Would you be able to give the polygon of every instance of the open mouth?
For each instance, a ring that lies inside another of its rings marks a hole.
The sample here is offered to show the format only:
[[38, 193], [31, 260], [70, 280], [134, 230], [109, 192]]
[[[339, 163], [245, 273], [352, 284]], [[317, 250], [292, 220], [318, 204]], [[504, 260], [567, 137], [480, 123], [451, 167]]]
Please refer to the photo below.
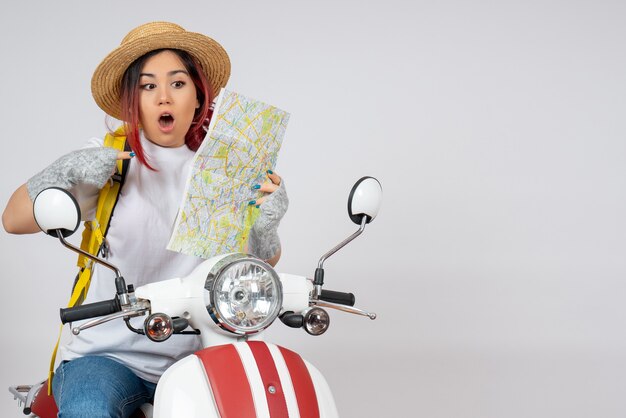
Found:
[[165, 129], [170, 128], [171, 128], [174, 122], [174, 118], [171, 114], [167, 113], [163, 113], [159, 118], [159, 123], [160, 127]]

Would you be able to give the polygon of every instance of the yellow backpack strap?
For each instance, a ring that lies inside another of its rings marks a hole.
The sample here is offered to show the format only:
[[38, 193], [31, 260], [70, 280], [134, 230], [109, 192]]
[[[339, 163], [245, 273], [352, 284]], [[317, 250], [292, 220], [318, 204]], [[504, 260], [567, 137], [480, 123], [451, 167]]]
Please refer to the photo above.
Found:
[[[111, 180], [100, 191], [97, 204], [95, 219], [84, 223], [85, 228], [82, 235], [81, 249], [91, 254], [96, 255], [102, 251], [106, 257], [108, 249], [105, 238], [116, 203], [127, 172], [130, 160], [118, 160], [116, 171]], [[79, 255], [77, 263], [79, 269], [67, 307], [72, 307], [80, 305], [84, 302], [89, 289], [92, 272], [92, 261], [83, 255]], [[108, 133], [105, 137], [103, 146], [125, 151], [131, 151], [121, 126], [113, 134]], [[50, 364], [48, 392], [51, 393], [51, 389], [57, 350], [60, 342], [63, 326], [61, 325], [58, 338], [52, 356]]]
[[[81, 245], [81, 249], [91, 254], [96, 255], [102, 251], [106, 257], [107, 250], [105, 238], [109, 225], [128, 167], [129, 160], [118, 160], [116, 172], [111, 179], [100, 191], [94, 220], [85, 222]], [[84, 301], [89, 287], [91, 274], [92, 262], [87, 257], [79, 255], [77, 265], [80, 270], [68, 307], [79, 305]], [[121, 150], [130, 149], [127, 144], [123, 128], [119, 128], [114, 134], [108, 133], [104, 140], [104, 146]]]

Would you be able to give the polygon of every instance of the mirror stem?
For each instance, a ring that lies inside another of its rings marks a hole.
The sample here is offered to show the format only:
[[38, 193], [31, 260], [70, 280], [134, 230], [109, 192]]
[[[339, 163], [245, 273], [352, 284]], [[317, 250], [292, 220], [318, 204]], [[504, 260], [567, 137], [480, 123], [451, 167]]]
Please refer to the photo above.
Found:
[[325, 254], [321, 257], [318, 263], [318, 268], [316, 269], [314, 282], [315, 290], [314, 295], [316, 299], [320, 297], [323, 284], [323, 278], [324, 274], [323, 267], [325, 260], [347, 245], [349, 243], [361, 234], [364, 230], [367, 223], [367, 216], [363, 215], [361, 220], [361, 224], [359, 229], [339, 244]]
[[364, 230], [367, 223], [367, 216], [363, 215], [360, 228], [354, 233], [328, 252], [321, 257], [318, 263], [318, 268], [323, 269], [323, 265], [324, 261], [345, 246], [350, 242], [360, 235]]
[[88, 258], [93, 261], [102, 265], [114, 271], [117, 277], [121, 277], [121, 272], [114, 266], [103, 260], [88, 253], [81, 249], [71, 244], [64, 239], [61, 233], [58, 233], [57, 235], [62, 244], [69, 249]]

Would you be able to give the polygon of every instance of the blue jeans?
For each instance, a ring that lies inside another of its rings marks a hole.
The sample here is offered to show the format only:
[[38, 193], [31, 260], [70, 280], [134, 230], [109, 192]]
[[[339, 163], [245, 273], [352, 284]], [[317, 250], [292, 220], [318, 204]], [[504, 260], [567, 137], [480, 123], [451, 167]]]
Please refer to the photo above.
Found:
[[58, 418], [127, 418], [141, 405], [152, 400], [154, 395], [156, 384], [141, 379], [125, 366], [109, 358], [100, 356], [85, 356], [68, 362], [64, 362], [57, 368], [53, 381], [53, 394], [59, 410]]

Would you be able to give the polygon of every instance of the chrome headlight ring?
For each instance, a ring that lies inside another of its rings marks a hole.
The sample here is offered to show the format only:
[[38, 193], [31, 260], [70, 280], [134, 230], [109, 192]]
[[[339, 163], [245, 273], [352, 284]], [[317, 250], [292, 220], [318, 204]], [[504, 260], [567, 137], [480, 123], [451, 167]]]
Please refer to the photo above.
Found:
[[249, 255], [237, 253], [225, 257], [213, 266], [206, 279], [205, 286], [204, 300], [207, 311], [215, 323], [224, 330], [240, 335], [248, 335], [256, 333], [268, 327], [277, 318], [282, 306], [283, 294], [280, 278], [273, 268], [266, 263]]

